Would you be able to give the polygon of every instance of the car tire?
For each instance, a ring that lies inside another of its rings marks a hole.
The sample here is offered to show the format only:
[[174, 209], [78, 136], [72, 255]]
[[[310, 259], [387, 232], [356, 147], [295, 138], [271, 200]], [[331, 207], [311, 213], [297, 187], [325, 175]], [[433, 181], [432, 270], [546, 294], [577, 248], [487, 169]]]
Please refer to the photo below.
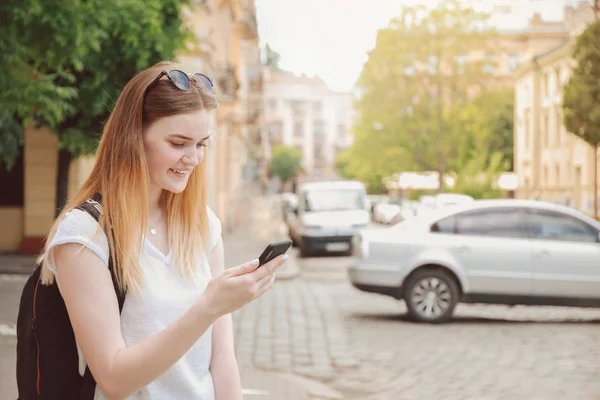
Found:
[[448, 322], [452, 317], [453, 312], [459, 300], [460, 294], [460, 288], [455, 278], [448, 272], [441, 269], [423, 268], [410, 275], [404, 285], [403, 296], [409, 312], [409, 317], [413, 320], [418, 322], [435, 323], [441, 323]]

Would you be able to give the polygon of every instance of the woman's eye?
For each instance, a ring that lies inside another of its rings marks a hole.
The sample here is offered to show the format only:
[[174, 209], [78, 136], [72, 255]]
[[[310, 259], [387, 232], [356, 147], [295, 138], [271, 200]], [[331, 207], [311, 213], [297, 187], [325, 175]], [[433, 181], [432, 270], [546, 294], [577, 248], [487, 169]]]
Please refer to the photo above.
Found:
[[207, 147], [207, 143], [206, 143], [202, 142], [204, 143], [200, 143], [196, 146], [199, 148], [203, 147]]
[[180, 143], [172, 142], [172, 146], [178, 148], [180, 148], [184, 146], [184, 143]]

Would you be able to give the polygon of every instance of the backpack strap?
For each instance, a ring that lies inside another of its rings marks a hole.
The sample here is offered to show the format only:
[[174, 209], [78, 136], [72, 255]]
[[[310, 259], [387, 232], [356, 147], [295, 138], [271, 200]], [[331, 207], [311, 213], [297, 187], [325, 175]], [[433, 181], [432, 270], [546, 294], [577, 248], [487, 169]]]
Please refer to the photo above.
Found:
[[[90, 199], [81, 204], [76, 208], [89, 213], [98, 223], [103, 210], [101, 203], [101, 194], [96, 194]], [[95, 392], [96, 384], [95, 380], [92, 375], [90, 369], [86, 366], [85, 372], [82, 379], [81, 394], [80, 400], [93, 400]], [[126, 293], [119, 288], [116, 278], [112, 256], [109, 252], [109, 262], [108, 266], [117, 298], [119, 307], [119, 312], [121, 312], [124, 304]]]

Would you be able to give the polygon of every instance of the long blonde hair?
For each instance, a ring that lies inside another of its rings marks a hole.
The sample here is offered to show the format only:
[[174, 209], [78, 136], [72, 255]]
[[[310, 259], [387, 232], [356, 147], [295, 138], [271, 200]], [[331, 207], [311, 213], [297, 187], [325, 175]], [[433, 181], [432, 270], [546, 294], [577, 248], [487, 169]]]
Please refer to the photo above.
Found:
[[[188, 91], [181, 91], [166, 79], [162, 79], [148, 89], [152, 82], [163, 69], [178, 67], [170, 62], [162, 62], [138, 73], [124, 88], [104, 128], [93, 169], [87, 180], [63, 209], [50, 230], [42, 256], [41, 280], [43, 284], [53, 284], [55, 275], [48, 269], [48, 247], [64, 215], [97, 193], [101, 193], [103, 212], [100, 219], [100, 228], [109, 233], [107, 237], [117, 282], [120, 289], [138, 291], [143, 281], [143, 275], [139, 263], [142, 241], [142, 234], [146, 231], [148, 214], [148, 185], [149, 177], [144, 149], [142, 132], [149, 124], [162, 117], [204, 110], [210, 111], [219, 105], [215, 97], [195, 76], [191, 77], [192, 85]], [[182, 274], [187, 277], [193, 276], [207, 243], [209, 233], [206, 198], [206, 158], [191, 173], [185, 190], [179, 194], [163, 191], [160, 203], [165, 207], [168, 226], [168, 235], [174, 261], [180, 266]]]

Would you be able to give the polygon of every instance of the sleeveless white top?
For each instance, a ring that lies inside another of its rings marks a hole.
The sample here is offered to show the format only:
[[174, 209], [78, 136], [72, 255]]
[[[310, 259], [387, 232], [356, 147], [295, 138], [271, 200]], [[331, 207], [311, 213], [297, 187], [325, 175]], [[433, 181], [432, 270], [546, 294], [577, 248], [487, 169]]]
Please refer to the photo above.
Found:
[[[140, 295], [127, 294], [121, 314], [121, 331], [126, 345], [131, 346], [159, 332], [187, 311], [204, 291], [211, 277], [206, 254], [199, 262], [203, 264], [198, 270], [195, 282], [183, 278], [177, 265], [173, 265], [171, 253], [165, 255], [144, 237], [140, 262], [145, 280]], [[170, 399], [215, 400], [213, 381], [210, 373], [212, 325], [178, 362], [154, 381], [128, 398], [133, 400]], [[66, 214], [61, 222], [55, 235], [49, 244], [49, 249], [61, 244], [70, 243], [79, 243], [90, 249], [108, 266], [109, 249], [106, 236], [98, 227], [98, 223], [85, 211], [74, 209]], [[208, 209], [209, 228], [210, 236], [208, 253], [216, 246], [221, 236], [221, 223], [212, 210]], [[78, 345], [80, 375], [84, 374], [86, 364]], [[108, 400], [97, 385], [94, 400]], [[49, 269], [57, 275], [51, 250], [49, 254]]]

